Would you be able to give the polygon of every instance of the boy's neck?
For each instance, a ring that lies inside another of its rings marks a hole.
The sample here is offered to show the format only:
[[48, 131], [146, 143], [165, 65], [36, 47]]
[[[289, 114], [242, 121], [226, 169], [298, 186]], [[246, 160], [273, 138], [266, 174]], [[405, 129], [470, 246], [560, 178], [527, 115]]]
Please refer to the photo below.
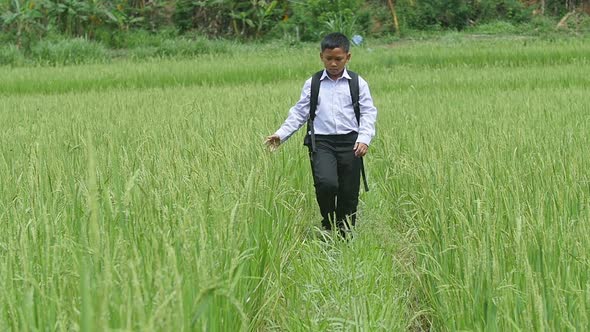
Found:
[[328, 76], [329, 77], [333, 80], [337, 80], [342, 77], [343, 77], [345, 69], [344, 69], [336, 76], [331, 75], [326, 69], [326, 72]]

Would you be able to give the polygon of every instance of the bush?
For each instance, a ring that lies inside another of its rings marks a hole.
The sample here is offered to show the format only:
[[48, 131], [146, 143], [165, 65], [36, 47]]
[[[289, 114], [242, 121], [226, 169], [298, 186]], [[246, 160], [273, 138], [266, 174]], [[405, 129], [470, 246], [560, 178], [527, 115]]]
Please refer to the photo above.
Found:
[[356, 33], [363, 34], [368, 31], [368, 27], [370, 23], [370, 19], [368, 11], [363, 7], [364, 1], [354, 0], [311, 0], [309, 1], [293, 2], [293, 13], [291, 25], [292, 29], [296, 29], [301, 39], [305, 41], [317, 41], [326, 33], [338, 31], [343, 33], [349, 37]]
[[31, 49], [31, 57], [37, 62], [42, 64], [57, 65], [63, 65], [105, 62], [109, 57], [105, 48], [101, 43], [91, 42], [82, 38], [76, 38], [74, 39], [66, 39], [54, 42], [43, 40], [34, 45]]
[[532, 9], [525, 6], [524, 3], [519, 0], [488, 0], [480, 3], [476, 8], [477, 17], [473, 18], [477, 21], [484, 21], [482, 22], [497, 20], [501, 20], [508, 21], [512, 23], [523, 23], [530, 20]]
[[577, 27], [578, 28], [578, 32], [585, 33], [590, 33], [590, 15], [588, 15], [584, 13], [582, 13], [580, 17], [580, 20]]
[[529, 23], [530, 26], [533, 31], [539, 34], [545, 34], [550, 33], [555, 31], [555, 27], [557, 23], [556, 20], [550, 18], [546, 16], [538, 15], [532, 18]]
[[221, 36], [227, 36], [231, 35], [242, 38], [261, 37], [270, 31], [280, 21], [288, 6], [288, 1], [270, 0], [242, 1], [231, 0], [223, 1], [209, 1], [177, 0], [173, 19], [176, 26], [182, 33], [195, 29], [200, 31], [208, 35]]
[[[390, 11], [386, 0], [175, 0], [129, 1], [117, 0], [0, 0], [0, 31], [4, 32], [9, 42], [27, 50], [52, 31], [70, 37], [82, 37], [99, 41], [112, 48], [126, 48], [146, 45], [159, 47], [164, 39], [194, 30], [211, 37], [232, 37], [243, 40], [260, 39], [267, 37], [286, 37], [300, 41], [316, 41], [326, 33], [338, 30], [350, 36], [357, 33], [367, 36], [382, 36], [394, 31]], [[394, 0], [400, 29], [434, 30], [438, 29], [461, 30], [479, 24], [500, 21], [506, 21], [518, 26], [528, 22], [533, 18], [533, 10], [539, 10], [540, 1], [527, 0]], [[575, 0], [545, 0], [545, 15], [558, 19], [589, 1]], [[575, 29], [580, 32], [587, 31], [582, 21]]]
[[[386, 1], [380, 1], [378, 2], [372, 1], [367, 3], [364, 9], [367, 13], [368, 19], [368, 29], [365, 34], [376, 37], [383, 37], [388, 36], [395, 31], [396, 33], [391, 12], [386, 3]], [[399, 10], [404, 7], [399, 5], [402, 1], [396, 1], [397, 7], [397, 15], [400, 26], [403, 26], [405, 22], [405, 12], [403, 13]]]
[[153, 47], [159, 47], [164, 41], [178, 36], [177, 32], [173, 29], [163, 29], [156, 32], [152, 32], [142, 29], [114, 32], [106, 29], [97, 31], [96, 34], [95, 39], [108, 46], [116, 49], [127, 48], [127, 49], [139, 47], [144, 47], [148, 46]]
[[203, 38], [198, 38], [193, 40], [184, 38], [176, 38], [172, 39], [164, 40], [161, 45], [157, 48], [156, 55], [158, 56], [171, 57], [176, 56], [185, 57], [189, 57], [203, 54], [226, 53], [227, 49], [221, 44], [211, 42]]
[[4, 65], [17, 66], [23, 65], [25, 62], [25, 58], [22, 52], [15, 46], [11, 45], [7, 46], [0, 47], [0, 65]]
[[521, 0], [489, 0], [473, 1], [451, 0], [446, 1], [438, 0], [424, 0], [415, 2], [401, 1], [398, 2], [398, 13], [400, 17], [401, 24], [410, 28], [425, 29], [447, 29], [462, 30], [471, 26], [478, 24], [501, 21], [509, 22], [513, 24], [521, 24], [529, 21], [532, 13], [532, 7], [526, 7]]
[[516, 34], [520, 32], [518, 27], [509, 22], [503, 21], [496, 21], [487, 23], [480, 24], [468, 30], [471, 32], [482, 34]]
[[140, 47], [134, 48], [129, 50], [126, 55], [135, 60], [153, 58], [153, 57], [157, 57], [158, 52], [158, 48], [156, 47], [150, 46], [146, 46], [144, 47]]
[[444, 28], [461, 30], [468, 26], [470, 19], [473, 15], [473, 6], [468, 5], [465, 1], [457, 0], [442, 1], [434, 0], [424, 0], [416, 3], [416, 14], [411, 17], [415, 21], [409, 22], [411, 26], [421, 29], [436, 28], [440, 27]]

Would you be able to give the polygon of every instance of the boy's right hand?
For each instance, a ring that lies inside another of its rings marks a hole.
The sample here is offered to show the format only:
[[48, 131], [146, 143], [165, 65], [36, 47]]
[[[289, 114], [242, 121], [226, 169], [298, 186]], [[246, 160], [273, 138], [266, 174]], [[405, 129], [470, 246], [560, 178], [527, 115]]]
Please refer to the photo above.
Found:
[[277, 135], [271, 135], [266, 138], [265, 143], [270, 151], [274, 151], [278, 148], [281, 143], [280, 137]]

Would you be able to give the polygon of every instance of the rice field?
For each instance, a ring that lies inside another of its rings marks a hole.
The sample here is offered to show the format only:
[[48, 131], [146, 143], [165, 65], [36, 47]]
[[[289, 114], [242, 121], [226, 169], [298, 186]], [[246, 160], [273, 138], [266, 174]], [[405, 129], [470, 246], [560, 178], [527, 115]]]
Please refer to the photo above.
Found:
[[277, 129], [298, 97], [304, 80], [321, 67], [317, 46], [236, 46], [229, 54], [205, 55], [192, 59], [160, 60], [63, 67], [0, 68], [0, 330], [25, 331], [451, 331], [463, 330], [514, 331], [548, 330], [581, 331], [590, 329], [590, 44], [586, 37], [557, 39], [468, 39], [378, 44], [354, 49], [350, 67], [368, 80], [378, 111], [377, 135], [366, 159], [370, 191], [361, 193], [359, 224], [351, 241], [323, 239], [302, 132], [272, 154], [264, 149], [263, 139]]

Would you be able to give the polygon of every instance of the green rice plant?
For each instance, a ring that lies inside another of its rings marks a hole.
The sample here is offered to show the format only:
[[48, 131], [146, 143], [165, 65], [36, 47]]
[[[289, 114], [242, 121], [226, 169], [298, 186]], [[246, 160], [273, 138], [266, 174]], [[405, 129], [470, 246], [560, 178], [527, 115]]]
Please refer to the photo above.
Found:
[[289, 331], [509, 330], [583, 330], [589, 325], [588, 272], [589, 233], [588, 140], [588, 44], [583, 37], [562, 40], [520, 39], [472, 40], [467, 38], [448, 45], [436, 41], [399, 43], [353, 50], [351, 68], [366, 77], [379, 110], [378, 133], [366, 161], [371, 192], [361, 194], [359, 224], [351, 241], [341, 241], [318, 232], [319, 221], [307, 157], [300, 132], [273, 154], [263, 149], [263, 138], [277, 128], [298, 96], [303, 81], [319, 67], [317, 46], [301, 45], [297, 61], [285, 61], [293, 52], [279, 47], [238, 46], [224, 58], [209, 54], [183, 59], [153, 59], [137, 63], [127, 61], [64, 67], [0, 67], [0, 225], [0, 330], [118, 330]]

